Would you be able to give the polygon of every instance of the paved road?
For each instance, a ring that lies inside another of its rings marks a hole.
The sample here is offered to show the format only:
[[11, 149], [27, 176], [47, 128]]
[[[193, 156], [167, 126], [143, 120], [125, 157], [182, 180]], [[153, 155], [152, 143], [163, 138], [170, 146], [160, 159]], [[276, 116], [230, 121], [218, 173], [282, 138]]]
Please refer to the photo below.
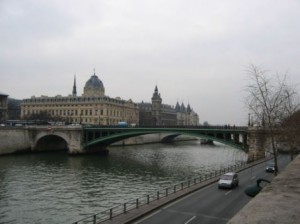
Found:
[[[175, 224], [196, 224], [203, 223], [207, 224], [226, 223], [231, 218], [245, 205], [252, 199], [244, 193], [245, 188], [256, 184], [256, 178], [263, 178], [268, 180], [272, 180], [273, 174], [265, 172], [266, 162], [239, 173], [239, 186], [233, 190], [219, 189], [218, 188], [216, 183], [209, 186], [187, 196], [173, 203], [168, 205], [138, 221], [134, 224], [166, 224], [170, 223]], [[279, 156], [279, 170], [283, 169], [290, 161], [289, 156]]]

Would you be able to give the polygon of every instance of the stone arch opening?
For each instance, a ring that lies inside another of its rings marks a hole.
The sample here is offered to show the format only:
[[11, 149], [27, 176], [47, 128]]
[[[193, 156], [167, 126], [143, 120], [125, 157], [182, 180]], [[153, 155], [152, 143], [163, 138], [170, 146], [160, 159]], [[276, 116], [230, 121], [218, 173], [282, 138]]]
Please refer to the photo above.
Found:
[[34, 151], [68, 151], [68, 144], [66, 141], [66, 140], [59, 136], [55, 135], [48, 135], [41, 137], [36, 143], [35, 148], [34, 146]]

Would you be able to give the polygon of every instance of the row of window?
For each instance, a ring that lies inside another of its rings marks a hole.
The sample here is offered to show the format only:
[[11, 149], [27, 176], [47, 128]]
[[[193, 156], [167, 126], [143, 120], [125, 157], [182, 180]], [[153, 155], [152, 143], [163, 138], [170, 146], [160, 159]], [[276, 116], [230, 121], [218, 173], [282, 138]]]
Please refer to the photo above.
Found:
[[[38, 114], [42, 112], [46, 112], [50, 114], [51, 116], [55, 116], [66, 117], [72, 119], [77, 122], [77, 119], [81, 119], [84, 121], [85, 119], [87, 123], [92, 121], [86, 119], [93, 119], [97, 116], [97, 119], [103, 118], [103, 116], [111, 121], [109, 123], [113, 124], [115, 123], [111, 123], [113, 120], [113, 122], [117, 122], [123, 120], [130, 120], [127, 118], [129, 118], [135, 122], [139, 121], [138, 115], [138, 111], [135, 112], [131, 111], [123, 111], [104, 109], [99, 110], [95, 109], [95, 110], [90, 109], [78, 110], [59, 110], [23, 110], [22, 112], [22, 116], [28, 116], [32, 114]], [[92, 123], [98, 123], [99, 121], [95, 122]], [[86, 118], [88, 116], [91, 118]]]
[[[125, 106], [123, 105], [104, 104], [71, 104], [42, 104], [44, 103], [38, 104], [29, 104], [23, 103], [21, 106], [24, 108], [31, 108], [38, 107], [36, 108], [43, 107], [47, 107], [52, 108], [56, 107], [60, 108], [65, 107], [69, 108], [72, 107], [76, 108], [81, 107], [91, 107], [96, 106], [105, 107], [103, 106], [107, 107], [111, 105], [117, 107], [123, 108]], [[132, 107], [130, 105], [130, 108], [135, 108], [134, 106]], [[128, 104], [127, 107], [129, 107]]]
[[110, 119], [94, 118], [72, 118], [69, 120], [67, 120], [71, 123], [75, 123], [80, 124], [78, 123], [85, 124], [89, 124], [106, 125], [115, 125], [119, 124], [117, 123], [123, 120], [119, 119]]
[[[115, 110], [103, 109], [99, 110], [95, 109], [91, 109], [73, 110], [65, 110], [59, 109], [61, 110], [47, 110], [48, 113], [54, 116], [106, 116], [121, 117], [134, 116], [137, 114], [124, 111]], [[23, 115], [38, 114], [42, 111], [46, 111], [44, 110], [40, 110], [35, 109], [31, 110], [23, 110]]]
[[35, 98], [27, 99], [23, 100], [23, 102], [28, 103], [36, 103], [55, 102], [77, 102], [75, 103], [82, 102], [98, 102], [102, 101], [107, 102], [120, 104], [124, 104], [125, 102], [124, 100], [120, 100], [106, 97], [70, 97], [64, 98], [66, 97], [61, 98], [57, 97], [57, 98], [50, 97], [48, 98]]

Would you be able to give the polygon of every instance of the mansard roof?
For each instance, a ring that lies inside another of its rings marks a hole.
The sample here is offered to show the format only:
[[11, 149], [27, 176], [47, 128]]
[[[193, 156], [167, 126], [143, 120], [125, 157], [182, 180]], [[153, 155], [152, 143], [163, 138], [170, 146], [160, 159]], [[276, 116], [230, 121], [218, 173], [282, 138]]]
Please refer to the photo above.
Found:
[[3, 96], [7, 96], [9, 95], [1, 92], [0, 91], [0, 95]]

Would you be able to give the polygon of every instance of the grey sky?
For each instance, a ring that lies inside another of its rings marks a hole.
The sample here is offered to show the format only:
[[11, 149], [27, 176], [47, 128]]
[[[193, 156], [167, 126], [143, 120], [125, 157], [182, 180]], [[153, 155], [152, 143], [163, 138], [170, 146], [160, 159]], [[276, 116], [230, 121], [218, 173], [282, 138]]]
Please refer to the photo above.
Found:
[[119, 96], [124, 99], [131, 99], [136, 102], [150, 101], [156, 84], [165, 104], [175, 105], [177, 101], [189, 104], [200, 115], [200, 122], [207, 121], [213, 124], [229, 124], [243, 125], [247, 124], [247, 111], [244, 104], [245, 88], [247, 82], [246, 69], [251, 63], [279, 74], [288, 72], [291, 83], [300, 83], [300, 47], [300, 0], [254, 0], [250, 1], [236, 0], [78, 0], [0, 0], [0, 91], [8, 94], [13, 98], [20, 99], [43, 95], [53, 96], [60, 94], [65, 96], [71, 94], [74, 75], [76, 74], [78, 95], [82, 94], [85, 83], [93, 73], [95, 67], [97, 76], [103, 81], [107, 96], [114, 97]]

